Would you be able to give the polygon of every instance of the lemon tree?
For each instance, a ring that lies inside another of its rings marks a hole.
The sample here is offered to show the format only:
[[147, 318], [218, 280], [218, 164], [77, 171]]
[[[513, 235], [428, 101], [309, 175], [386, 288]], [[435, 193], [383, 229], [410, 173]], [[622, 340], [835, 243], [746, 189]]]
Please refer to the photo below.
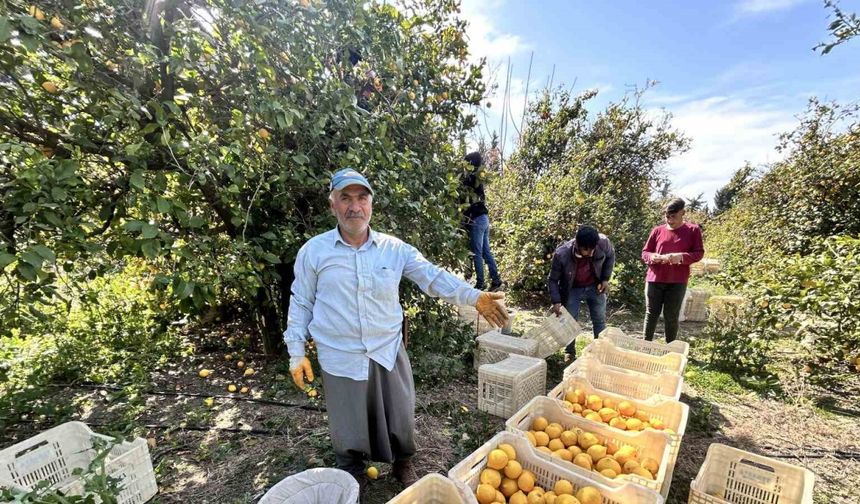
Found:
[[284, 326], [294, 257], [303, 241], [335, 224], [327, 209], [326, 186], [329, 175], [338, 167], [355, 165], [367, 173], [377, 188], [375, 226], [412, 242], [435, 260], [450, 265], [458, 255], [456, 191], [459, 156], [448, 141], [475, 124], [468, 110], [483, 97], [482, 64], [471, 64], [456, 1], [405, 1], [400, 8], [351, 0], [235, 2], [207, 1], [130, 2], [121, 0], [87, 0], [80, 3], [38, 2], [34, 5], [12, 0], [0, 6], [0, 197], [0, 257], [3, 327], [25, 331], [59, 301], [74, 302], [72, 284], [105, 275], [127, 256], [145, 259], [156, 273], [151, 287], [169, 294], [179, 309], [190, 312], [225, 304], [249, 311], [260, 328], [267, 352], [276, 352]]

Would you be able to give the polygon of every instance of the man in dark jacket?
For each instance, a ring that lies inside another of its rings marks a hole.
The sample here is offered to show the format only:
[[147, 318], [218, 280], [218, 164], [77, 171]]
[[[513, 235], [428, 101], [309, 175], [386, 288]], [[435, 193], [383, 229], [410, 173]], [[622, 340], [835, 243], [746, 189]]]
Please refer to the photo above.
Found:
[[464, 173], [461, 180], [466, 196], [466, 201], [469, 205], [464, 212], [464, 226], [469, 235], [470, 243], [470, 249], [473, 255], [476, 283], [475, 288], [481, 290], [485, 288], [484, 264], [486, 260], [491, 279], [490, 291], [495, 291], [501, 288], [502, 282], [489, 244], [490, 224], [485, 199], [484, 185], [481, 179], [481, 172], [482, 158], [479, 152], [473, 152], [466, 155], [464, 159], [471, 165], [471, 169]]
[[[561, 314], [562, 305], [578, 321], [581, 301], [585, 300], [588, 306], [593, 327], [593, 333], [595, 338], [605, 329], [606, 303], [609, 283], [615, 263], [615, 251], [609, 239], [591, 226], [581, 226], [573, 240], [566, 242], [557, 248], [552, 259], [551, 269], [546, 282], [553, 305], [552, 310], [557, 316]], [[565, 351], [571, 358], [575, 358], [575, 342], [570, 342]]]

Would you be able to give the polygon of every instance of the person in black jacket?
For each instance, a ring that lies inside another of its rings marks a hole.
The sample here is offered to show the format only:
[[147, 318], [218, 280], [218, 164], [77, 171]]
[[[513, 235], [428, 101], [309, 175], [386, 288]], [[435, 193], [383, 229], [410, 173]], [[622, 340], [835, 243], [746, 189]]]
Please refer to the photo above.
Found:
[[470, 169], [463, 174], [461, 181], [466, 193], [469, 206], [464, 212], [464, 226], [468, 233], [470, 241], [470, 249], [473, 255], [476, 284], [475, 289], [483, 290], [485, 285], [484, 262], [486, 261], [491, 279], [490, 291], [495, 291], [501, 288], [502, 282], [498, 272], [497, 265], [491, 250], [489, 241], [490, 225], [485, 199], [484, 185], [481, 179], [482, 173], [482, 158], [479, 152], [473, 152], [466, 155], [464, 159], [471, 165]]
[[[560, 316], [563, 305], [574, 318], [578, 320], [581, 302], [584, 298], [588, 306], [595, 338], [606, 328], [606, 302], [609, 283], [615, 265], [615, 250], [609, 239], [591, 226], [580, 226], [574, 239], [564, 243], [557, 248], [552, 258], [551, 269], [547, 279], [547, 286], [551, 300], [553, 313]], [[567, 345], [566, 352], [571, 358], [575, 358], [575, 341]]]

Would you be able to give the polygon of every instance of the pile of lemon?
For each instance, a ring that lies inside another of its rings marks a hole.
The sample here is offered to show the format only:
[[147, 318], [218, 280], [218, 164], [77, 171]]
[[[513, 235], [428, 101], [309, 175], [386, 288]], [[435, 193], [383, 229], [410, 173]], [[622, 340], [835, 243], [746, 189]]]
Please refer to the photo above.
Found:
[[632, 402], [625, 400], [617, 401], [609, 397], [603, 398], [595, 394], [587, 395], [582, 389], [567, 388], [562, 405], [569, 411], [590, 420], [603, 423], [622, 430], [639, 431], [651, 428], [672, 434], [676, 433], [672, 429], [667, 428], [663, 420], [638, 410]]
[[631, 445], [618, 446], [611, 442], [603, 442], [594, 433], [582, 431], [581, 429], [567, 430], [557, 422], [550, 423], [545, 417], [539, 416], [532, 420], [531, 430], [525, 432], [529, 440], [538, 450], [592, 471], [598, 472], [604, 476], [613, 479], [621, 475], [634, 474], [653, 481], [659, 469], [659, 462], [650, 457], [640, 460], [638, 450]]
[[572, 482], [560, 478], [549, 491], [536, 485], [535, 474], [523, 468], [517, 460], [516, 450], [509, 444], [503, 443], [489, 453], [486, 467], [480, 474], [480, 482], [476, 490], [475, 496], [480, 504], [602, 504], [602, 496], [595, 487], [584, 486], [575, 491]]

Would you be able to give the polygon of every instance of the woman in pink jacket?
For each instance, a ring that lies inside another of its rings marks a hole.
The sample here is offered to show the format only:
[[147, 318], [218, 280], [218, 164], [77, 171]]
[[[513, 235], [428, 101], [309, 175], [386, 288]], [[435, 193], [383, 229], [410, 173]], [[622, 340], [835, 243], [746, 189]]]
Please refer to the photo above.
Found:
[[677, 337], [679, 316], [682, 306], [690, 273], [690, 264], [700, 261], [704, 255], [702, 232], [698, 225], [684, 221], [685, 211], [685, 201], [679, 197], [667, 202], [663, 209], [666, 222], [653, 228], [642, 252], [642, 260], [648, 267], [646, 278], [646, 314], [644, 326], [645, 340], [652, 340], [661, 312], [664, 318], [666, 342], [673, 342]]

